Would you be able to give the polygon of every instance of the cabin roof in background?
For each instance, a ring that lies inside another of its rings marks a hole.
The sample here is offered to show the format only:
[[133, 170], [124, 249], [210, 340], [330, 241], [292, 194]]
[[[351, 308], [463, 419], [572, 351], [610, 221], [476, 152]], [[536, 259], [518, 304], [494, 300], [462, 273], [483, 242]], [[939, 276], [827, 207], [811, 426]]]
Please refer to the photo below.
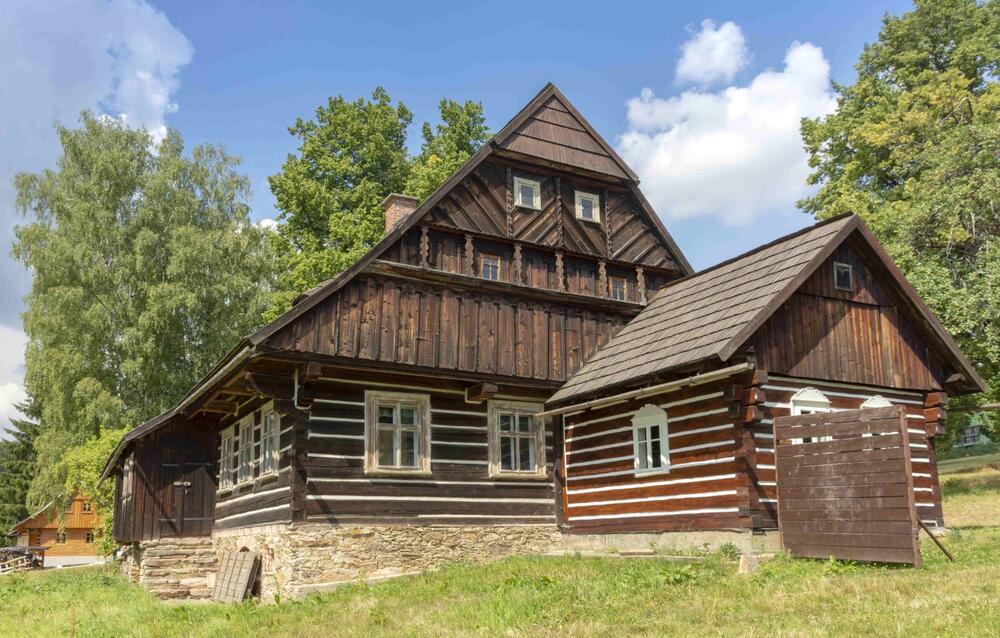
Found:
[[971, 383], [982, 388], [984, 383], [968, 360], [857, 216], [843, 215], [819, 223], [665, 286], [646, 308], [591, 357], [549, 401], [561, 402], [607, 388], [647, 379], [658, 373], [708, 360], [727, 361], [852, 232], [860, 232], [913, 307], [930, 328], [934, 338], [951, 357], [956, 366], [967, 374]]

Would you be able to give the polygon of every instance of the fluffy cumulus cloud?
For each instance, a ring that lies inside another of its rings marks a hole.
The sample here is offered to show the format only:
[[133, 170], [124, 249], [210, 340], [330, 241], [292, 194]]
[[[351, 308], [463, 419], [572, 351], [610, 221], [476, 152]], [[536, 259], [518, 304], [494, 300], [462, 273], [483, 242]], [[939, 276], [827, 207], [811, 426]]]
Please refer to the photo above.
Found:
[[[166, 133], [166, 116], [178, 108], [171, 97], [179, 86], [179, 72], [192, 58], [193, 46], [161, 12], [143, 0], [83, 0], [71, 1], [5, 0], [0, 15], [0, 60], [4, 60], [0, 78], [0, 270], [0, 329], [3, 340], [18, 322], [20, 299], [27, 290], [29, 276], [7, 257], [16, 219], [11, 181], [16, 172], [39, 170], [53, 165], [60, 151], [53, 123], [75, 124], [81, 110], [89, 109], [125, 120], [131, 126], [144, 127], [160, 140]], [[12, 386], [7, 358], [11, 356], [19, 369], [24, 347], [13, 348], [3, 342], [0, 383], [0, 427], [5, 425], [12, 401], [20, 400], [20, 385]]]
[[627, 101], [627, 131], [619, 138], [619, 151], [641, 177], [644, 191], [661, 215], [673, 219], [715, 215], [730, 224], [746, 223], [769, 211], [787, 210], [808, 191], [805, 181], [809, 171], [799, 132], [800, 119], [828, 114], [837, 105], [830, 88], [830, 67], [821, 49], [811, 44], [794, 42], [786, 52], [782, 69], [759, 72], [746, 86], [731, 86], [717, 91], [691, 90], [674, 97], [659, 98], [649, 89], [643, 89], [640, 96]]
[[26, 337], [22, 331], [5, 326], [0, 325], [0, 434], [8, 426], [10, 419], [20, 416], [15, 406], [24, 401], [26, 397], [21, 382], [23, 375], [23, 368], [22, 363], [26, 341]]
[[717, 27], [712, 20], [706, 19], [701, 24], [701, 28], [687, 41], [681, 46], [681, 55], [676, 68], [677, 82], [683, 83], [708, 84], [717, 81], [729, 81], [750, 62], [750, 53], [742, 30], [735, 22], [728, 21]]

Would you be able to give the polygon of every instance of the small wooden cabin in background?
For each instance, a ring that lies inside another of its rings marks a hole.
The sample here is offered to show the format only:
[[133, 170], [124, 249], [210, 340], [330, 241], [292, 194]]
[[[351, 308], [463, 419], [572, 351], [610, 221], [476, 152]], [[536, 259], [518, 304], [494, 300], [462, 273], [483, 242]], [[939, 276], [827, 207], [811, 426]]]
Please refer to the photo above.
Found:
[[99, 537], [98, 520], [94, 510], [92, 501], [86, 495], [78, 493], [73, 498], [61, 524], [53, 503], [49, 504], [31, 516], [17, 523], [8, 534], [18, 547], [44, 547], [44, 566], [49, 567], [97, 562], [99, 559], [95, 543]]
[[163, 587], [164, 558], [183, 546], [199, 552], [251, 549], [263, 556], [262, 592], [308, 590], [351, 579], [413, 571], [457, 559], [482, 560], [506, 554], [562, 549], [589, 532], [660, 532], [672, 530], [767, 530], [775, 527], [771, 420], [786, 411], [831, 410], [864, 402], [904, 404], [912, 414], [921, 503], [926, 520], [942, 523], [933, 448], [945, 394], [976, 391], [982, 382], [859, 220], [851, 216], [824, 222], [696, 275], [639, 189], [636, 175], [555, 87], [549, 84], [490, 141], [424, 202], [396, 194], [385, 198], [387, 235], [352, 267], [302, 296], [288, 312], [242, 341], [172, 409], [129, 432], [109, 460], [104, 474], [116, 480], [115, 540], [129, 545], [141, 581], [147, 552], [158, 556], [156, 581]]

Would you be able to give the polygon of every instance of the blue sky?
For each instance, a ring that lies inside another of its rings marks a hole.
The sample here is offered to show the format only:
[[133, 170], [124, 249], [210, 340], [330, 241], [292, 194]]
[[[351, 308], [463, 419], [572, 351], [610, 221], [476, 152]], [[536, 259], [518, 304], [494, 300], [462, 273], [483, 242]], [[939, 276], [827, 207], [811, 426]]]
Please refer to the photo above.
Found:
[[[809, 223], [809, 218], [794, 208], [807, 172], [796, 130], [799, 116], [823, 114], [833, 107], [829, 81], [850, 82], [863, 44], [876, 38], [883, 14], [908, 11], [909, 2], [748, 2], [570, 3], [234, 2], [115, 0], [10, 0], [0, 18], [0, 53], [8, 67], [0, 76], [0, 94], [19, 98], [0, 100], [0, 241], [9, 245], [13, 223], [11, 175], [52, 166], [59, 153], [51, 122], [71, 122], [82, 108], [96, 109], [160, 132], [165, 125], [181, 130], [189, 146], [204, 142], [221, 143], [241, 158], [254, 188], [253, 215], [257, 220], [276, 216], [266, 180], [296, 146], [286, 128], [299, 116], [307, 117], [331, 95], [362, 96], [380, 84], [415, 113], [410, 146], [419, 146], [419, 123], [435, 118], [440, 97], [483, 102], [490, 127], [497, 131], [547, 80], [556, 83], [609, 142], [616, 146], [639, 173], [643, 189], [694, 266], [700, 269]], [[0, 425], [12, 414], [11, 403], [19, 398], [24, 338], [17, 318], [30, 278], [0, 250]]]

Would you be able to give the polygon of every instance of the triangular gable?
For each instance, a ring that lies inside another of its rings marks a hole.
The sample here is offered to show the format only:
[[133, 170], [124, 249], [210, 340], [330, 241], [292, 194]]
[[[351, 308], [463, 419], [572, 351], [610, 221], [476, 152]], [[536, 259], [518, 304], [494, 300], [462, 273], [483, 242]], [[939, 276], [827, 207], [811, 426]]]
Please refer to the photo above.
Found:
[[560, 402], [612, 386], [638, 382], [653, 375], [708, 360], [728, 361], [774, 313], [852, 233], [856, 233], [870, 249], [872, 257], [898, 289], [909, 314], [923, 334], [965, 375], [969, 385], [980, 390], [986, 385], [951, 337], [895, 265], [858, 216], [846, 215], [827, 220], [666, 286], [647, 307], [589, 360], [552, 398], [551, 402]]
[[502, 149], [570, 167], [581, 168], [620, 179], [638, 182], [638, 177], [556, 87], [549, 82], [540, 92], [494, 139], [496, 146]]

